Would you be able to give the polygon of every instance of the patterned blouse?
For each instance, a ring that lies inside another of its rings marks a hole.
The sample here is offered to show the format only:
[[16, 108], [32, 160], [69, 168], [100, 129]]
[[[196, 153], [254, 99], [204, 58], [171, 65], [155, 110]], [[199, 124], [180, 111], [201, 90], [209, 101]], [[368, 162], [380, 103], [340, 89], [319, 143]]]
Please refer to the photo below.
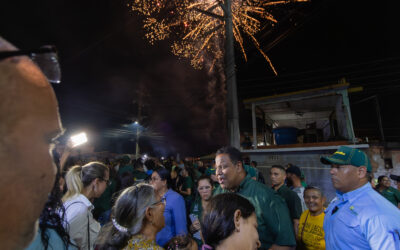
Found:
[[143, 236], [139, 234], [138, 235], [134, 235], [128, 242], [128, 245], [122, 250], [164, 250], [163, 248], [156, 244], [155, 240], [145, 240]]

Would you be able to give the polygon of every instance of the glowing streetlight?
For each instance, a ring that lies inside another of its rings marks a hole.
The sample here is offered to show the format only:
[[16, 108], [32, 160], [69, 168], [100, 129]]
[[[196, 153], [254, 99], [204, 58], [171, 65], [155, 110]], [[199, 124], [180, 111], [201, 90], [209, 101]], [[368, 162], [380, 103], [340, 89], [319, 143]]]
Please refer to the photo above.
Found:
[[75, 147], [83, 144], [87, 142], [88, 140], [86, 135], [87, 134], [83, 132], [72, 136], [71, 135], [70, 141], [71, 139], [72, 147]]

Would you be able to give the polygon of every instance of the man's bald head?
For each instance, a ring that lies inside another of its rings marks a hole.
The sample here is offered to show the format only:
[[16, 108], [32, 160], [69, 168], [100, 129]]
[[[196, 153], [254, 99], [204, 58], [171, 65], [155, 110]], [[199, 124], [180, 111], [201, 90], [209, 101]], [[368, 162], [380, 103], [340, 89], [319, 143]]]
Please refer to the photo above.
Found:
[[[28, 57], [18, 56], [0, 60], [0, 145], [0, 160], [1, 164], [0, 187], [0, 196], [3, 200], [0, 204], [0, 241], [3, 247], [13, 249], [25, 247], [30, 242], [36, 230], [34, 226], [54, 183], [55, 175], [55, 170], [52, 158], [49, 151], [52, 138], [62, 132], [59, 118], [57, 101], [53, 90], [46, 78], [40, 70]], [[0, 51], [7, 51], [16, 50], [16, 48], [0, 37]]]

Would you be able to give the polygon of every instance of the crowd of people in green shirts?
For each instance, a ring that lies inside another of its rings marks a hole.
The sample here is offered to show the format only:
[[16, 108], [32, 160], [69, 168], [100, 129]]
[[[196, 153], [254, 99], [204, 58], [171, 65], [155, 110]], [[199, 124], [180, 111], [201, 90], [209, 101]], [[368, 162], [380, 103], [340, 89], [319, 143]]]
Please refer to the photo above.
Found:
[[[154, 168], [161, 167], [168, 169], [171, 174], [171, 188], [184, 198], [187, 212], [188, 229], [192, 232], [193, 237], [201, 246], [201, 240], [199, 234], [199, 225], [198, 219], [201, 217], [202, 209], [207, 201], [212, 197], [213, 193], [219, 185], [216, 175], [215, 161], [211, 160], [209, 162], [197, 161], [186, 162], [182, 161], [176, 161], [172, 159], [163, 159], [149, 158], [145, 159], [141, 158], [137, 160], [131, 159], [128, 155], [124, 155], [119, 159], [113, 162], [109, 162], [110, 170], [110, 183], [102, 195], [93, 202], [94, 208], [93, 215], [103, 225], [109, 220], [112, 207], [121, 190], [138, 183], [145, 182], [149, 182]], [[265, 183], [264, 177], [256, 168], [256, 162], [247, 162], [243, 166], [248, 176], [253, 179]]]
[[[208, 162], [198, 161], [187, 162], [170, 159], [163, 160], [155, 159], [146, 159], [132, 160], [128, 156], [124, 156], [114, 163], [110, 163], [111, 168], [110, 175], [111, 184], [107, 188], [101, 197], [97, 198], [94, 202], [94, 216], [101, 224], [105, 224], [109, 220], [111, 208], [115, 199], [118, 195], [120, 190], [141, 182], [149, 182], [154, 168], [161, 167], [165, 168], [170, 172], [171, 178], [170, 186], [174, 191], [182, 196], [185, 202], [188, 232], [189, 231], [199, 247], [203, 244], [200, 234], [200, 219], [204, 208], [212, 197], [219, 193], [224, 193], [226, 189], [221, 189], [216, 174], [216, 168], [214, 159]], [[314, 234], [308, 237], [306, 224], [311, 223], [314, 215], [319, 216], [323, 210], [324, 205], [322, 192], [317, 188], [309, 187], [319, 195], [321, 201], [318, 210], [312, 214], [307, 216], [307, 206], [300, 207], [298, 216], [294, 216], [287, 198], [277, 190], [277, 193], [284, 197], [287, 204], [291, 219], [297, 220], [294, 230], [297, 240], [311, 238], [315, 238]], [[400, 203], [400, 191], [391, 187], [389, 178], [385, 176], [380, 176], [375, 190], [381, 194], [396, 206]], [[265, 186], [265, 179], [261, 172], [257, 170], [257, 162], [250, 162], [246, 157], [243, 161], [243, 167], [247, 179], [251, 179], [257, 181]], [[292, 175], [297, 178], [302, 191], [299, 195], [301, 202], [305, 204], [303, 196], [306, 196], [304, 190], [311, 190], [306, 188], [304, 173], [299, 171], [290, 164], [284, 168], [280, 169], [289, 176]], [[321, 224], [323, 220], [319, 219], [314, 223]], [[285, 177], [285, 181], [291, 182], [291, 178]], [[278, 166], [274, 166], [274, 168], [279, 170]], [[294, 168], [296, 171], [290, 171]], [[282, 187], [286, 187], [287, 183]]]

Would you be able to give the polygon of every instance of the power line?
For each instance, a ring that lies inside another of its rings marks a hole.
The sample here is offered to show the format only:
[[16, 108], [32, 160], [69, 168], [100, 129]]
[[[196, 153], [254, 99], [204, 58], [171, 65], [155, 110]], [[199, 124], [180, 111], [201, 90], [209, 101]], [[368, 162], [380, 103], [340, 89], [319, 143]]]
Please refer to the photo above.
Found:
[[[289, 80], [287, 81], [277, 81], [273, 82], [256, 84], [246, 85], [241, 84], [237, 87], [240, 89], [250, 88], [263, 87], [276, 87], [280, 85], [292, 85], [296, 84], [297, 85], [293, 87], [304, 86], [311, 86], [316, 84], [311, 84], [299, 85], [295, 83], [299, 83], [309, 81], [323, 81], [328, 82], [337, 81], [337, 79], [345, 77], [345, 76], [346, 75], [342, 73], [337, 73], [339, 74], [334, 74], [326, 76], [327, 75], [322, 75], [306, 78]], [[391, 76], [400, 74], [400, 71], [393, 71], [395, 72], [390, 72], [378, 74], [374, 74], [356, 77], [346, 77], [349, 81], [359, 81], [361, 80], [366, 81], [379, 77]]]
[[[313, 73], [318, 72], [322, 72], [337, 69], [351, 67], [371, 64], [374, 64], [387, 61], [387, 62], [395, 60], [400, 60], [400, 57], [394, 57], [390, 58], [386, 58], [374, 60], [367, 62], [352, 64], [336, 66], [329, 67], [321, 69], [317, 69], [311, 70], [292, 73], [280, 75], [278, 76], [282, 78], [296, 76]], [[276, 81], [276, 77], [272, 76], [268, 76], [270, 77], [264, 77], [248, 79], [243, 80], [239, 79], [237, 80], [240, 82], [248, 82], [266, 80], [271, 79]], [[367, 71], [366, 69], [360, 72]], [[382, 65], [382, 67], [388, 67], [383, 65]]]

